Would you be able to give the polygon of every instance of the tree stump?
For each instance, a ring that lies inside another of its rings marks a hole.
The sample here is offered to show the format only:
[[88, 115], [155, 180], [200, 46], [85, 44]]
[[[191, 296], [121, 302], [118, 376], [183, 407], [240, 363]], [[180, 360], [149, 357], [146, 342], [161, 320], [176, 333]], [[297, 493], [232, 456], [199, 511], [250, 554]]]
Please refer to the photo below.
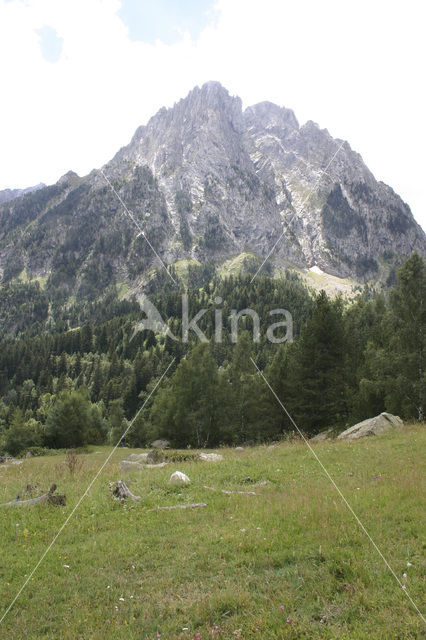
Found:
[[133, 494], [127, 486], [124, 481], [120, 480], [113, 486], [112, 491], [115, 499], [122, 501], [129, 499], [133, 501], [138, 501], [142, 498]]

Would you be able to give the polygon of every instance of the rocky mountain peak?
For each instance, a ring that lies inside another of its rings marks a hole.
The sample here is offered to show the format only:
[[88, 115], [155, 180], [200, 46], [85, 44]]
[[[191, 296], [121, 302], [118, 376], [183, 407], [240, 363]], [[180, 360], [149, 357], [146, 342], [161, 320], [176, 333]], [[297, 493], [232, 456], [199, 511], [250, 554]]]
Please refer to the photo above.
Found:
[[[102, 169], [147, 234], [151, 243], [164, 263], [217, 264], [248, 254], [260, 264], [275, 246], [268, 265], [281, 269], [288, 266], [301, 270], [316, 266], [331, 275], [365, 281], [372, 279], [388, 280], [402, 259], [414, 250], [426, 255], [426, 238], [407, 206], [391, 188], [376, 181], [359, 154], [311, 121], [300, 127], [292, 110], [265, 101], [242, 110], [241, 98], [232, 96], [219, 82], [210, 82], [194, 89], [171, 108], [162, 108], [145, 125], [138, 128], [130, 143], [121, 149]], [[0, 206], [0, 272], [6, 280], [15, 277], [25, 269], [27, 276], [50, 273], [53, 286], [74, 296], [89, 291], [93, 279], [105, 286], [116, 279], [132, 287], [158, 268], [158, 260], [142, 237], [135, 238], [132, 222], [123, 216], [122, 206], [100, 172], [95, 170], [83, 178], [69, 171], [57, 184]]]
[[293, 111], [267, 101], [265, 101], [249, 107], [244, 111], [244, 119], [247, 128], [260, 129], [273, 132], [277, 132], [285, 137], [289, 134], [299, 129], [299, 125]]

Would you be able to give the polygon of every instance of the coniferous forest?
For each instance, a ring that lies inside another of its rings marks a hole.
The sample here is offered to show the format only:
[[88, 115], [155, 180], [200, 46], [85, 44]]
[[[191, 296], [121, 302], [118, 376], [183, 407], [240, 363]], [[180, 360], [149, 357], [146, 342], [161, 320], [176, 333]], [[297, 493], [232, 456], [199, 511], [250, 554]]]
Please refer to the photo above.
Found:
[[[352, 300], [312, 293], [297, 275], [288, 271], [281, 280], [259, 275], [251, 284], [251, 275], [209, 278], [207, 283], [188, 288], [190, 318], [203, 308], [208, 310], [197, 324], [209, 341], [203, 342], [192, 332], [188, 343], [148, 330], [134, 332], [135, 325], [145, 317], [136, 300], [119, 299], [112, 286], [96, 302], [78, 301], [66, 306], [52, 302], [39, 283], [10, 283], [0, 288], [0, 450], [16, 456], [30, 450], [37, 455], [45, 448], [66, 448], [105, 443], [116, 444], [142, 405], [146, 403], [126, 437], [126, 445], [142, 446], [159, 437], [168, 439], [174, 447], [214, 447], [224, 444], [256, 443], [278, 439], [295, 429], [253, 364], [253, 359], [300, 428], [310, 436], [330, 427], [338, 431], [353, 423], [386, 410], [407, 419], [422, 420], [425, 385], [426, 268], [424, 259], [415, 253], [399, 268], [396, 285], [377, 294], [367, 287]], [[182, 335], [182, 293], [166, 286], [148, 295], [175, 336]], [[266, 329], [272, 322], [269, 309], [286, 308], [293, 317], [294, 341], [275, 345], [267, 339]], [[254, 309], [262, 320], [259, 341], [253, 341], [253, 323], [249, 315], [239, 318], [238, 342], [231, 341], [230, 309]], [[215, 340], [215, 320], [218, 309], [223, 320], [222, 342]], [[167, 374], [154, 393], [150, 394], [168, 366]]]

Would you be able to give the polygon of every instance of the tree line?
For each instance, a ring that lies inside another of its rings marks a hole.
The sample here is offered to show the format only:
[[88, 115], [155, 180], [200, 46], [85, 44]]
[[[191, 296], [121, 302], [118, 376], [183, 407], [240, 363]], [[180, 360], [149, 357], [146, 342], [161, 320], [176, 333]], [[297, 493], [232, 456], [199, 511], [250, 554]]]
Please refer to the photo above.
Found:
[[[87, 307], [74, 312], [86, 318], [81, 325], [34, 333], [33, 329], [6, 336], [0, 341], [0, 448], [15, 455], [31, 447], [75, 447], [90, 443], [116, 443], [142, 404], [147, 403], [126, 437], [128, 445], [143, 446], [157, 437], [167, 438], [175, 447], [202, 447], [273, 440], [294, 428], [254, 365], [253, 360], [301, 429], [309, 436], [330, 427], [338, 431], [357, 421], [387, 410], [406, 419], [424, 420], [424, 364], [426, 315], [425, 306], [426, 278], [424, 259], [415, 253], [399, 268], [396, 287], [387, 292], [374, 295], [364, 292], [351, 301], [328, 297], [324, 292], [314, 295], [291, 271], [281, 280], [260, 276], [251, 284], [249, 276], [233, 276], [225, 279], [215, 278], [188, 293], [191, 318], [201, 307], [209, 310], [198, 323], [209, 342], [199, 342], [194, 335], [188, 344], [151, 331], [140, 331], [133, 337], [135, 324], [142, 319], [137, 301], [121, 303], [113, 295], [103, 302], [102, 314], [97, 307], [90, 323]], [[239, 319], [239, 338], [236, 344], [231, 341], [230, 309], [255, 309], [263, 323], [271, 322], [267, 312], [275, 307], [290, 310], [294, 321], [294, 341], [271, 345], [263, 331], [258, 342], [253, 341], [252, 319], [248, 316]], [[165, 291], [149, 296], [176, 337], [182, 333], [182, 298], [179, 292]], [[224, 322], [222, 343], [214, 342], [217, 299]], [[168, 374], [154, 394], [149, 396], [161, 375], [171, 363]]]

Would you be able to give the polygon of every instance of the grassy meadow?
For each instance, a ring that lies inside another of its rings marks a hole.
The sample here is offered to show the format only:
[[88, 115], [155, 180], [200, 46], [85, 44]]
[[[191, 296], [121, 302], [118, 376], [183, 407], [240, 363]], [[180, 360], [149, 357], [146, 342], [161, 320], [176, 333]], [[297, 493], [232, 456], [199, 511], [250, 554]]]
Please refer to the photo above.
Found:
[[[129, 455], [130, 449], [118, 449], [1, 625], [0, 637], [26, 640], [133, 639], [255, 639], [412, 639], [422, 637], [425, 630], [421, 619], [304, 444], [296, 441], [243, 449], [222, 449], [223, 462], [172, 462], [163, 468], [145, 469], [122, 476], [133, 493], [141, 496], [141, 501], [122, 504], [112, 499], [109, 483], [120, 478], [118, 463]], [[424, 532], [422, 489], [426, 433], [420, 426], [408, 426], [402, 431], [350, 443], [319, 443], [314, 446], [319, 456], [420, 609], [424, 610], [422, 595]], [[67, 507], [40, 505], [24, 507], [0, 507], [0, 618], [111, 450], [103, 447], [78, 456], [79, 464], [72, 475], [61, 455], [27, 459], [21, 465], [0, 468], [0, 503], [8, 502], [29, 483], [38, 486], [41, 494], [55, 481], [59, 493], [67, 493]], [[167, 481], [175, 469], [185, 472], [192, 479], [189, 487], [171, 487]], [[206, 502], [205, 508], [160, 510], [156, 507]], [[219, 490], [252, 491], [257, 495], [227, 494], [205, 489], [204, 484]]]

